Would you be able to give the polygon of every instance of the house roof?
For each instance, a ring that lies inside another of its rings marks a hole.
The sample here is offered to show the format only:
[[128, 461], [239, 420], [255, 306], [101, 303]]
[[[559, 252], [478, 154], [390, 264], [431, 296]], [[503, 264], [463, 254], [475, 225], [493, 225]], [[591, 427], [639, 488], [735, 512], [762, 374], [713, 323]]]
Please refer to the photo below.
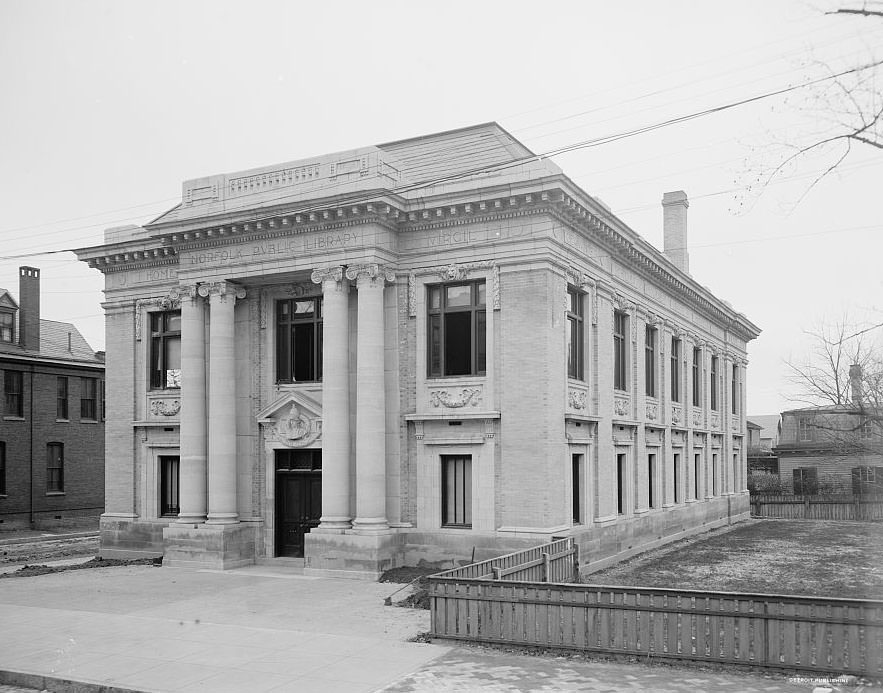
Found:
[[16, 355], [57, 359], [70, 361], [72, 360], [93, 363], [103, 363], [96, 354], [76, 327], [71, 323], [40, 319], [40, 350], [23, 349], [17, 344], [0, 344], [0, 354], [7, 355]]
[[0, 287], [0, 305], [11, 308], [17, 309], [18, 305], [8, 290]]
[[779, 433], [778, 429], [780, 417], [779, 413], [770, 415], [748, 416], [748, 422], [758, 425], [761, 429], [760, 438], [768, 438], [776, 440]]

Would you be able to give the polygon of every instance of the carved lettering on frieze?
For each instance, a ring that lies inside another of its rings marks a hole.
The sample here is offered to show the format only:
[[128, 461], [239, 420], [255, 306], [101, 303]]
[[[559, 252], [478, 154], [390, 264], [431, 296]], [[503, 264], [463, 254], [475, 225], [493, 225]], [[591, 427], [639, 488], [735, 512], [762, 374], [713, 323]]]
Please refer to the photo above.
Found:
[[458, 394], [453, 394], [447, 390], [435, 390], [430, 393], [430, 402], [433, 407], [460, 408], [470, 405], [474, 407], [478, 405], [481, 401], [481, 388], [462, 388]]
[[150, 410], [153, 415], [158, 416], [163, 416], [168, 417], [177, 415], [180, 411], [181, 407], [179, 400], [153, 400], [150, 404]]

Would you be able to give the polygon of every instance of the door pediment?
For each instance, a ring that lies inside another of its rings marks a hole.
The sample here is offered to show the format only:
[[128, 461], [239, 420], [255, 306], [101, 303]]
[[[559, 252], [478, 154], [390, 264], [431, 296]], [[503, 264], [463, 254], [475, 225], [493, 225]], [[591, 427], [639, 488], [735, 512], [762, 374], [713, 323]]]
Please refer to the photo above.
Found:
[[290, 392], [283, 395], [258, 413], [257, 420], [263, 431], [266, 446], [271, 449], [304, 447], [320, 445], [322, 426], [322, 405], [303, 393]]

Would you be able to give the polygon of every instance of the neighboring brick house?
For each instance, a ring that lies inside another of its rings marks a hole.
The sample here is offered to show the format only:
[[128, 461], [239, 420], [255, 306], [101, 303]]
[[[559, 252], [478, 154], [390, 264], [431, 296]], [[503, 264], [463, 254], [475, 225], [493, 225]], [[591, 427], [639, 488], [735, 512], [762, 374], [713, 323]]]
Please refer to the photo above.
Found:
[[69, 323], [40, 319], [40, 269], [21, 266], [19, 302], [6, 289], [0, 289], [0, 374], [3, 388], [2, 413], [0, 426], [0, 528], [21, 527], [69, 526], [96, 521], [104, 509], [104, 440], [103, 399], [104, 365], [102, 355], [91, 349], [75, 326]]
[[880, 425], [880, 415], [856, 403], [805, 408], [783, 412], [781, 416], [781, 433], [774, 451], [779, 459], [779, 475], [783, 482], [790, 485], [794, 494], [811, 494], [824, 492], [883, 493], [883, 429]]
[[672, 539], [747, 517], [745, 414], [746, 345], [760, 330], [688, 275], [685, 193], [664, 194], [665, 253], [657, 250], [571, 181], [551, 161], [538, 158], [496, 124], [487, 124], [273, 166], [184, 182], [181, 203], [146, 226], [109, 229], [103, 246], [77, 250], [78, 257], [106, 275], [108, 409], [107, 508], [100, 527], [103, 556], [163, 553], [168, 564], [227, 567], [288, 556], [304, 556], [307, 573], [373, 576], [389, 566], [501, 553], [565, 535], [577, 537], [585, 563], [601, 564]]

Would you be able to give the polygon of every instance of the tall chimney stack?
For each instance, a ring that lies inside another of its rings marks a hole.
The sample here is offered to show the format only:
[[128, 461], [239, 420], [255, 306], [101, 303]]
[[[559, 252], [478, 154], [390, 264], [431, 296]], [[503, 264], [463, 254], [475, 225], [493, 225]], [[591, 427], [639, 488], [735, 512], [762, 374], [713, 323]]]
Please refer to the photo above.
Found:
[[663, 212], [664, 242], [664, 255], [685, 273], [689, 273], [689, 261], [687, 247], [687, 211], [689, 204], [687, 196], [684, 191], [665, 192], [662, 200]]
[[849, 375], [851, 390], [851, 402], [856, 406], [860, 406], [862, 402], [862, 368], [859, 364], [854, 364], [849, 367]]
[[21, 346], [25, 349], [38, 352], [40, 348], [40, 269], [24, 266], [19, 268], [20, 275], [19, 296], [19, 339]]

